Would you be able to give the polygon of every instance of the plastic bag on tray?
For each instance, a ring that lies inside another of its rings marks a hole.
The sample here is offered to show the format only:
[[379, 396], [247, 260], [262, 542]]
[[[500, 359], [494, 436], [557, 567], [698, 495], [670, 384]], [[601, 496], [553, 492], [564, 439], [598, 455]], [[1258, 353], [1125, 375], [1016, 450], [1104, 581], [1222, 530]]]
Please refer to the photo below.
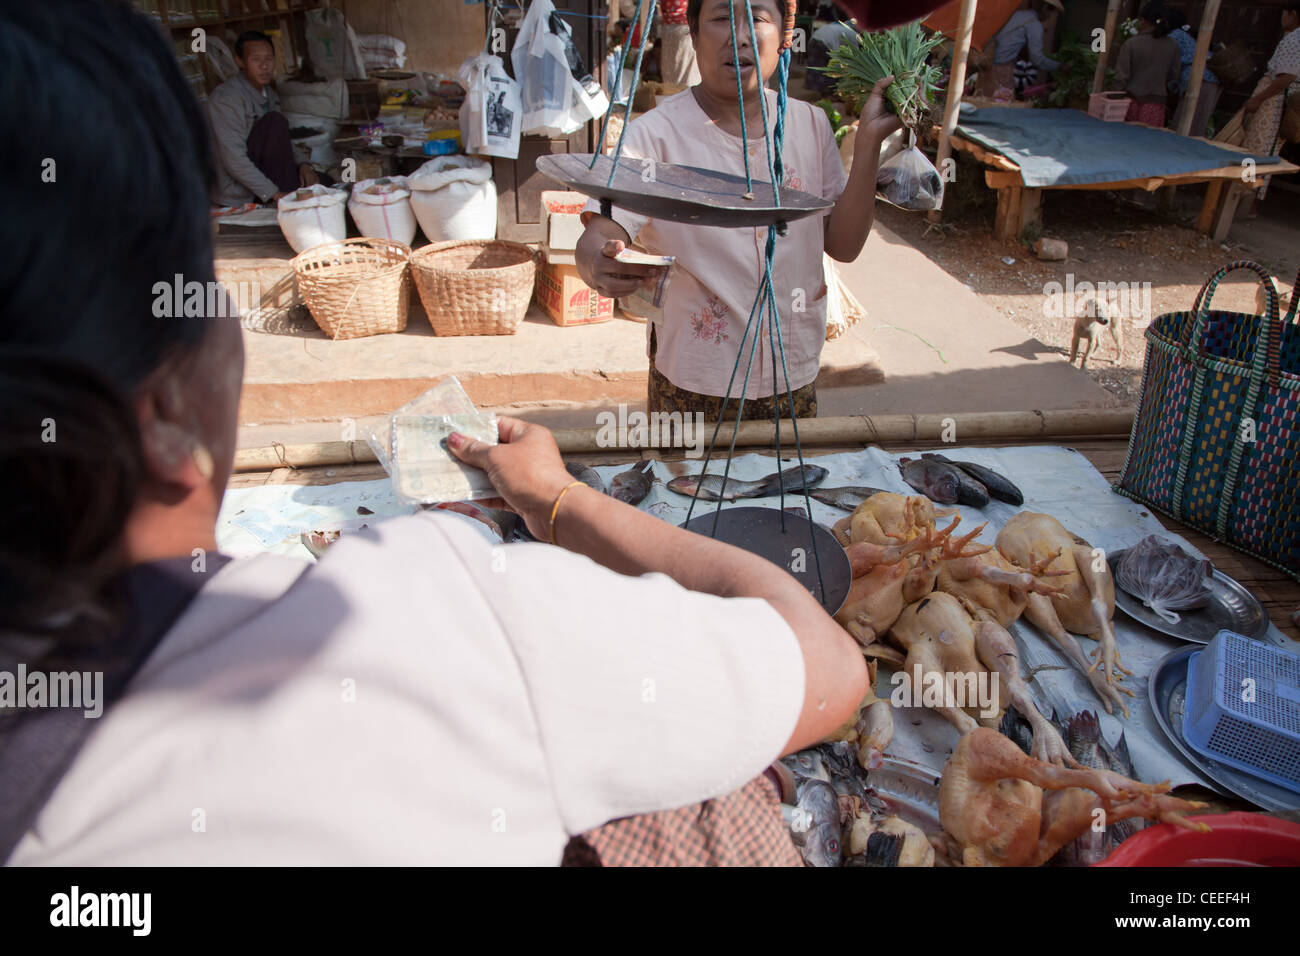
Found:
[[933, 210], [941, 207], [943, 195], [943, 182], [934, 166], [920, 149], [913, 144], [880, 164], [877, 175], [877, 194], [892, 204], [908, 210], [919, 211]]
[[1177, 611], [1204, 607], [1211, 596], [1205, 582], [1213, 575], [1211, 561], [1194, 557], [1172, 542], [1152, 534], [1127, 551], [1115, 571], [1115, 582], [1127, 592], [1140, 600], [1160, 617], [1172, 624], [1178, 623], [1180, 616]]
[[499, 496], [484, 471], [461, 462], [446, 446], [446, 436], [456, 431], [489, 444], [498, 443], [498, 423], [495, 415], [479, 413], [455, 376], [449, 376], [385, 419], [376, 427], [369, 427], [363, 436], [392, 480], [395, 494], [403, 502], [427, 504], [438, 502], [474, 500]]

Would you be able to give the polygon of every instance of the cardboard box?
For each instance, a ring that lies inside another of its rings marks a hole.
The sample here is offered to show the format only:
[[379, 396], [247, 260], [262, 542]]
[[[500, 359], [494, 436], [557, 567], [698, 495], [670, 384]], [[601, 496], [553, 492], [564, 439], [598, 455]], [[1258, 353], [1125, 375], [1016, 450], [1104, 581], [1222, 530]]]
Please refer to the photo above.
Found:
[[576, 245], [584, 230], [579, 213], [553, 212], [551, 206], [571, 207], [586, 203], [588, 199], [586, 195], [578, 192], [558, 190], [545, 190], [541, 192], [539, 221], [543, 224], [543, 251], [548, 262], [563, 265], [575, 265], [574, 252]]
[[538, 303], [557, 325], [566, 326], [603, 322], [613, 317], [614, 300], [601, 296], [583, 282], [574, 265], [547, 263], [538, 269], [536, 290]]

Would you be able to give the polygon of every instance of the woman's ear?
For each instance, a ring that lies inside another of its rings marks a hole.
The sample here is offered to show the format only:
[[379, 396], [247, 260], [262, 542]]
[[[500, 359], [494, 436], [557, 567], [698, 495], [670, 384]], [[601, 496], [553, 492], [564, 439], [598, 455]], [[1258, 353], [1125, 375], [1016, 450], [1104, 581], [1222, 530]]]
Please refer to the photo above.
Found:
[[185, 412], [185, 405], [179, 383], [171, 375], [164, 375], [147, 384], [136, 396], [136, 408], [140, 431], [146, 483], [171, 488], [184, 495], [210, 481], [215, 470], [212, 455], [200, 439], [196, 423]]

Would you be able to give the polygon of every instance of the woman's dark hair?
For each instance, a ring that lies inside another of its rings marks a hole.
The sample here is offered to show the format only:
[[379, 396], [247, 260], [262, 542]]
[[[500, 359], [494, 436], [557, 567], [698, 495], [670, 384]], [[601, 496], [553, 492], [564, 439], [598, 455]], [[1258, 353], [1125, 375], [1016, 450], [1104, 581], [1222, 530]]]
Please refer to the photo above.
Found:
[[205, 122], [159, 29], [120, 0], [64, 0], [58, 3], [0, 0], [0, 176], [8, 189], [0, 233], [0, 469], [0, 631], [39, 628], [53, 613], [66, 615], [93, 603], [116, 561], [125, 521], [138, 493], [144, 466], [132, 394], [160, 365], [197, 345], [204, 331], [201, 317], [155, 317], [156, 283], [215, 281], [207, 191], [211, 169]]
[[[697, 32], [700, 15], [705, 0], [688, 0], [687, 11], [687, 22], [692, 36]], [[744, 20], [744, 0], [734, 0], [736, 7], [736, 16], [738, 25]], [[790, 4], [797, 0], [777, 0], [777, 6], [783, 18], [786, 14]], [[752, 6], [757, 0], [750, 0]]]
[[1172, 27], [1164, 6], [1158, 2], [1148, 2], [1141, 9], [1139, 14], [1140, 18], [1154, 24], [1153, 35], [1157, 37], [1166, 37], [1171, 31]]
[[244, 56], [244, 51], [247, 44], [257, 42], [264, 42], [271, 46], [274, 51], [274, 44], [272, 38], [264, 32], [253, 30], [249, 30], [239, 34], [235, 42], [234, 49], [235, 56], [243, 60]]
[[1171, 32], [1188, 24], [1188, 20], [1185, 14], [1179, 10], [1170, 8], [1165, 11], [1165, 16]]

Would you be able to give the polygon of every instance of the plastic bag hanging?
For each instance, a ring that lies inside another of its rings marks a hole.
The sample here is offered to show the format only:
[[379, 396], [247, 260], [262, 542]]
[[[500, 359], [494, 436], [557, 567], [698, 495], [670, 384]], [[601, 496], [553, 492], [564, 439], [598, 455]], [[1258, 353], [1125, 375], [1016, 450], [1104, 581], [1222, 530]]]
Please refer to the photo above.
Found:
[[552, 0], [534, 0], [524, 17], [511, 54], [515, 76], [520, 83], [523, 109], [522, 130], [525, 135], [566, 136], [580, 128], [589, 117], [574, 107], [575, 91], [564, 39], [550, 26], [555, 10]]
[[463, 61], [457, 76], [467, 94], [460, 111], [460, 124], [464, 149], [468, 154], [517, 159], [522, 126], [522, 105], [520, 87], [506, 72], [501, 58], [487, 53], [480, 53]]
[[943, 181], [933, 164], [915, 144], [914, 133], [907, 148], [888, 159], [879, 168], [877, 174], [877, 194], [892, 204], [911, 211], [922, 211], [940, 209], [943, 197]]

